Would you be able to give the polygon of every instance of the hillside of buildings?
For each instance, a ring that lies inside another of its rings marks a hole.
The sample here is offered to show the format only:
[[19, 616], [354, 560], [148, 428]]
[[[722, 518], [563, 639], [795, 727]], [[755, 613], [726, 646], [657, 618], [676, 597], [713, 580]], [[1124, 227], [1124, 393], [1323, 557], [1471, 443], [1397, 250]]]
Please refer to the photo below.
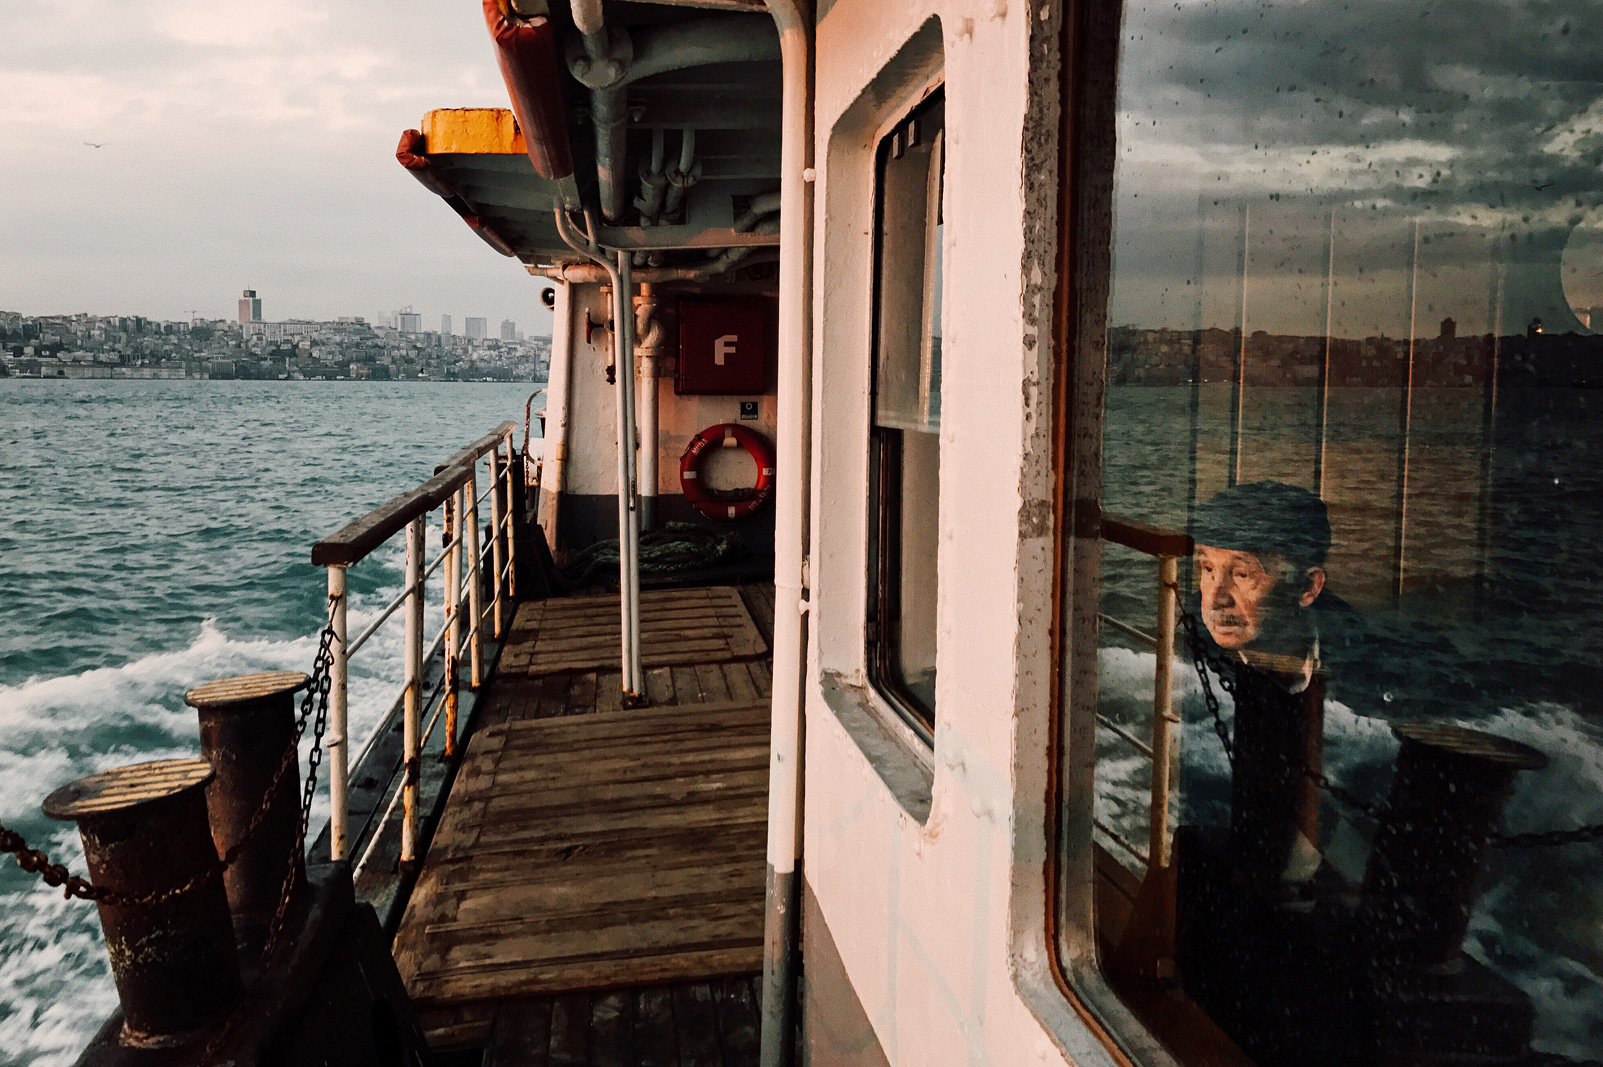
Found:
[[83, 314], [36, 316], [0, 311], [0, 377], [143, 379], [190, 378], [281, 380], [326, 379], [367, 380], [488, 380], [545, 381], [550, 358], [549, 338], [526, 338], [512, 329], [495, 338], [485, 336], [484, 319], [468, 319], [471, 336], [421, 330], [417, 315], [397, 314], [395, 324], [377, 324], [354, 317], [328, 322], [296, 321], [281, 322], [212, 320], [162, 321], [136, 316], [98, 316]]
[[1452, 319], [1442, 320], [1437, 336], [1412, 339], [1378, 336], [1351, 338], [1273, 334], [1260, 330], [1243, 337], [1239, 329], [1172, 330], [1122, 326], [1110, 328], [1108, 339], [1108, 381], [1114, 385], [1170, 385], [1235, 382], [1240, 377], [1249, 386], [1316, 386], [1326, 379], [1331, 387], [1401, 387], [1409, 378], [1410, 364], [1415, 387], [1480, 386], [1493, 379], [1508, 386], [1603, 387], [1603, 335], [1545, 332], [1539, 320], [1531, 322], [1523, 334], [1502, 336], [1490, 334], [1460, 336]]

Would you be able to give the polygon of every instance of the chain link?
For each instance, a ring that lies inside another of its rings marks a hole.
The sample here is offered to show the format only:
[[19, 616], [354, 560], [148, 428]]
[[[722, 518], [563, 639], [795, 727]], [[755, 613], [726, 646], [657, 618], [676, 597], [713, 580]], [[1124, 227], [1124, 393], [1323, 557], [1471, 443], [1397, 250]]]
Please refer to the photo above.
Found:
[[[1241, 679], [1238, 671], [1249, 666], [1243, 663], [1234, 663], [1211, 654], [1207, 648], [1196, 619], [1186, 610], [1183, 598], [1176, 587], [1179, 621], [1185, 633], [1193, 664], [1200, 681], [1204, 702], [1228, 763], [1234, 773], [1234, 751], [1231, 734], [1223, 718], [1219, 699], [1213, 688], [1211, 676], [1217, 675], [1220, 687], [1235, 699], [1240, 699]], [[1551, 847], [1573, 844], [1603, 842], [1603, 823], [1569, 829], [1493, 835], [1492, 845], [1502, 848]], [[1369, 820], [1378, 824], [1384, 817], [1386, 805], [1370, 803], [1331, 780], [1326, 774], [1300, 763], [1299, 770], [1323, 791], [1345, 806]]]
[[1513, 834], [1501, 834], [1494, 836], [1493, 843], [1496, 847], [1511, 848], [1559, 846], [1577, 843], [1590, 843], [1603, 841], [1603, 824], [1594, 824], [1573, 829], [1541, 831]]
[[302, 857], [323, 753], [322, 741], [328, 722], [329, 695], [331, 688], [332, 645], [335, 638], [333, 615], [339, 599], [331, 595], [329, 599], [329, 622], [323, 631], [311, 681], [303, 694], [295, 740], [290, 746], [289, 757], [293, 759], [310, 718], [313, 726], [313, 740], [308, 756], [308, 768], [303, 787], [295, 844], [290, 854], [279, 900], [264, 949], [264, 959], [271, 958], [283, 929], [286, 912], [293, 893], [297, 862]]
[[[1175, 594], [1178, 604], [1178, 617], [1190, 647], [1193, 665], [1199, 677], [1205, 704], [1229, 765], [1234, 773], [1234, 752], [1231, 734], [1223, 719], [1219, 699], [1213, 689], [1211, 675], [1217, 675], [1220, 687], [1238, 702], [1245, 696], [1241, 671], [1255, 669], [1244, 663], [1234, 662], [1212, 655], [1207, 648], [1196, 619], [1186, 609], [1180, 591], [1176, 587]], [[1295, 769], [1328, 795], [1367, 819], [1378, 823], [1384, 815], [1384, 805], [1371, 804], [1333, 781], [1325, 773], [1299, 762]]]
[[[119, 906], [154, 906], [194, 891], [232, 866], [266, 820], [283, 780], [297, 761], [299, 743], [315, 708], [314, 745], [309, 755], [309, 769], [302, 801], [296, 849], [303, 847], [321, 754], [321, 739], [326, 726], [332, 657], [334, 597], [330, 599], [328, 622], [321, 635], [311, 681], [303, 696], [294, 735], [259, 805], [241, 836], [227, 849], [217, 863], [210, 864], [182, 884], [143, 894], [126, 893], [111, 887], [96, 885], [81, 876], [72, 875], [64, 865], [53, 863], [45, 852], [29, 847], [24, 837], [0, 823], [0, 852], [11, 853], [24, 871], [38, 874], [47, 885], [63, 888], [63, 896]], [[275, 929], [280, 925], [294, 876], [292, 864], [275, 922]]]

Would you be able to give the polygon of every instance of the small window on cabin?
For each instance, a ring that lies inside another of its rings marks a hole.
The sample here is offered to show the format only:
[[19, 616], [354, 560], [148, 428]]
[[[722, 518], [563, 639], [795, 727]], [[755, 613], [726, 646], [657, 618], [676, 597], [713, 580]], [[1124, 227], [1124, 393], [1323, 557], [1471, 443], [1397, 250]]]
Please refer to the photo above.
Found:
[[[1111, 275], [1104, 359], [1100, 576], [1070, 592], [1098, 599], [1095, 694], [1071, 697], [1064, 766], [1095, 764], [1065, 791], [1065, 856], [1089, 856], [1097, 975], [1145, 1029], [1181, 1063], [1358, 1067], [1375, 1064], [1592, 1064], [1603, 1060], [1603, 458], [1603, 9], [1595, 2], [1204, 4], [1133, 0], [1125, 5], [1116, 113]], [[1075, 824], [1074, 789], [1095, 791], [1091, 825]]]
[[886, 135], [879, 145], [876, 166], [876, 269], [871, 484], [872, 509], [867, 663], [873, 684], [927, 740], [935, 713], [937, 569], [941, 390], [942, 197], [944, 161], [944, 94], [938, 89]]

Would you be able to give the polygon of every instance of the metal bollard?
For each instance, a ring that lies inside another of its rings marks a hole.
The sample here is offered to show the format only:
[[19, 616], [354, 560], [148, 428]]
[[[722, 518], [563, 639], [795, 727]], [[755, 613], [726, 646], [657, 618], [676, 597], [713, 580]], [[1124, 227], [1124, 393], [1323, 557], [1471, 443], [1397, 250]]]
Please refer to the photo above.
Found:
[[206, 789], [212, 837], [220, 856], [242, 839], [266, 802], [267, 809], [257, 830], [225, 873], [224, 883], [238, 941], [253, 952], [260, 951], [267, 929], [277, 910], [291, 862], [294, 866], [292, 892], [305, 884], [304, 858], [296, 847], [300, 814], [299, 762], [293, 758], [271, 799], [266, 795], [294, 739], [294, 695], [310, 683], [306, 673], [277, 670], [209, 682], [187, 691], [184, 702], [198, 710], [202, 755], [216, 772]]
[[1446, 724], [1404, 723], [1393, 728], [1402, 741], [1383, 822], [1378, 831], [1365, 872], [1359, 926], [1370, 933], [1377, 962], [1425, 970], [1453, 970], [1465, 935], [1487, 851], [1518, 771], [1545, 767], [1547, 757], [1529, 746], [1484, 732]]
[[130, 895], [147, 896], [177, 887], [210, 870], [214, 873], [192, 889], [156, 903], [97, 904], [124, 1019], [121, 1042], [145, 1048], [174, 1047], [195, 1039], [224, 1020], [243, 992], [227, 903], [207, 818], [205, 787], [213, 773], [204, 760], [186, 759], [153, 762], [101, 772], [57, 789], [42, 806], [48, 817], [77, 822], [92, 882]]

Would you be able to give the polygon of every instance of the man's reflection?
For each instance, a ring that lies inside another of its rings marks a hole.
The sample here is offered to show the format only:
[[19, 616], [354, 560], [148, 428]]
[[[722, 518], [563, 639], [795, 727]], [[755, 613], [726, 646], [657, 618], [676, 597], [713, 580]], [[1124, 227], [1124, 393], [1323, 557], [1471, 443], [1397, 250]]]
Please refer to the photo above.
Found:
[[[1194, 604], [1213, 646], [1207, 651], [1234, 683], [1235, 706], [1228, 725], [1234, 736], [1235, 759], [1226, 779], [1217, 777], [1218, 764], [1191, 752], [1182, 764], [1183, 821], [1196, 825], [1230, 825], [1238, 855], [1254, 872], [1256, 881], [1278, 897], [1308, 883], [1322, 866], [1320, 800], [1309, 772], [1317, 773], [1322, 761], [1322, 725], [1326, 667], [1322, 654], [1327, 630], [1346, 638], [1353, 629], [1332, 618], [1331, 607], [1346, 616], [1351, 610], [1327, 590], [1324, 566], [1332, 534], [1325, 504], [1313, 493], [1281, 482], [1263, 481], [1230, 487], [1198, 508], [1192, 523], [1199, 594]], [[1206, 727], [1207, 712], [1193, 704], [1186, 708], [1188, 721]]]
[[1305, 689], [1318, 665], [1320, 636], [1315, 614], [1309, 611], [1324, 591], [1326, 577], [1323, 567], [1330, 544], [1330, 527], [1324, 502], [1305, 490], [1278, 482], [1264, 481], [1235, 486], [1220, 493], [1198, 509], [1192, 527], [1196, 548], [1195, 562], [1200, 589], [1200, 615], [1218, 648], [1235, 653], [1252, 665], [1284, 677], [1293, 693]]

